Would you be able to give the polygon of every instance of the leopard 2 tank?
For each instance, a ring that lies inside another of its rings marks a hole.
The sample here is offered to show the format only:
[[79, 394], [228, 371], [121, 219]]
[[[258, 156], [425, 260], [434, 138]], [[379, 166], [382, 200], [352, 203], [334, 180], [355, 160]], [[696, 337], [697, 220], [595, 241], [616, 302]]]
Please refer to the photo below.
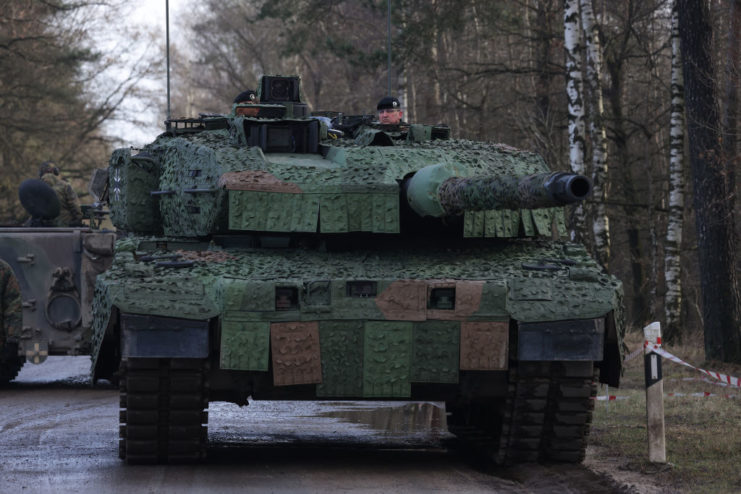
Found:
[[165, 132], [141, 150], [119, 149], [113, 153], [108, 171], [111, 220], [126, 235], [116, 243], [113, 266], [98, 277], [93, 308], [93, 378], [120, 378], [120, 457], [129, 463], [198, 461], [206, 456], [208, 403], [219, 400], [245, 405], [248, 400], [428, 400], [446, 402], [448, 428], [486, 457], [498, 463], [541, 461], [579, 462], [584, 456], [597, 380], [616, 386], [620, 378], [623, 323], [621, 283], [598, 266], [582, 245], [569, 242], [563, 206], [587, 198], [591, 185], [586, 177], [550, 171], [540, 156], [504, 145], [451, 139], [445, 126], [407, 125], [380, 128], [361, 117], [312, 118], [300, 97], [299, 77], [263, 76], [252, 116], [215, 116], [167, 121]]

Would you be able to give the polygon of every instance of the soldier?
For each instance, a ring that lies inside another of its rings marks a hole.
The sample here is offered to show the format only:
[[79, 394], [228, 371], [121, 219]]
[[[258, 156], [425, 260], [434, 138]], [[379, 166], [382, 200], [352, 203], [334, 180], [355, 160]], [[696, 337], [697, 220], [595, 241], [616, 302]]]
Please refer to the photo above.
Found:
[[9, 338], [17, 338], [20, 334], [22, 321], [20, 289], [16, 278], [10, 266], [4, 261], [0, 259], [0, 352]]
[[59, 176], [59, 170], [52, 161], [47, 161], [40, 164], [39, 173], [40, 178], [52, 188], [58, 196], [61, 206], [61, 210], [59, 215], [56, 220], [56, 226], [81, 226], [83, 217], [77, 195], [70, 184]]
[[245, 90], [238, 95], [234, 100], [232, 109], [232, 113], [236, 116], [256, 117], [259, 112], [259, 108], [251, 108], [246, 105], [258, 104], [259, 102], [255, 91], [251, 90]]
[[378, 118], [379, 122], [384, 125], [397, 125], [402, 124], [403, 113], [400, 108], [399, 100], [394, 97], [388, 96], [381, 99], [377, 104]]

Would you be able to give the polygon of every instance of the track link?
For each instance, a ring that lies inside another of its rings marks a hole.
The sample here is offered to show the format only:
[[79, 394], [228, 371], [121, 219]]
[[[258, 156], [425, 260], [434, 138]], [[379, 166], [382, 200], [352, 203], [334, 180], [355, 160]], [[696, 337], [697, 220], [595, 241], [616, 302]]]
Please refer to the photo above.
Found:
[[205, 459], [207, 440], [207, 409], [208, 404], [207, 361], [198, 359], [130, 359], [122, 360], [122, 377], [120, 381], [120, 427], [119, 456], [129, 464], [154, 463], [190, 463]]
[[498, 401], [474, 402], [462, 407], [453, 408], [448, 427], [470, 450], [497, 464], [512, 464], [532, 462], [561, 462], [580, 463], [584, 458], [596, 391], [592, 362], [522, 362], [510, 369], [508, 393], [506, 399]]
[[540, 459], [544, 461], [578, 463], [584, 460], [591, 423], [597, 389], [597, 379], [591, 363], [573, 363], [554, 365], [554, 376], [551, 383], [548, 413], [547, 411]]

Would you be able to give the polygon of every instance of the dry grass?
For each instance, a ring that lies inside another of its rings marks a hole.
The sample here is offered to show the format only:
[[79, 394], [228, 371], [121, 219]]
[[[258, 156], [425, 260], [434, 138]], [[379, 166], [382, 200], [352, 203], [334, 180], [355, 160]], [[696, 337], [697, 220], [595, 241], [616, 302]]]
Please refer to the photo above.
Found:
[[[667, 457], [668, 464], [663, 467], [647, 462], [646, 415], [643, 360], [640, 356], [627, 364], [620, 389], [609, 388], [609, 395], [628, 396], [628, 399], [610, 402], [600, 401], [596, 403], [590, 444], [599, 447], [602, 454], [622, 459], [622, 468], [651, 474], [656, 483], [671, 491], [692, 492], [741, 492], [741, 434], [738, 429], [741, 424], [741, 389], [720, 386], [705, 382], [683, 380], [683, 378], [705, 378], [704, 374], [666, 360], [662, 362], [665, 393], [690, 393], [709, 392], [717, 395], [708, 397], [664, 396]], [[716, 362], [705, 362], [702, 341], [693, 341], [677, 347], [667, 346], [666, 350], [692, 365], [739, 377], [741, 376], [741, 365], [720, 364]], [[628, 346], [632, 350], [642, 345], [642, 336], [633, 333], [628, 339]], [[606, 394], [603, 386], [598, 394]]]

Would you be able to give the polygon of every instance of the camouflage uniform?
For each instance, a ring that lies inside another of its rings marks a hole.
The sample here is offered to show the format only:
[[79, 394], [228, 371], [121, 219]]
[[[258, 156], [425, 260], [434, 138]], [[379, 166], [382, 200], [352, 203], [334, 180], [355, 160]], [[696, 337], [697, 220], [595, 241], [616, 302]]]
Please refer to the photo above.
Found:
[[44, 173], [41, 177], [42, 180], [54, 189], [59, 199], [61, 207], [59, 216], [56, 219], [57, 226], [76, 226], [81, 224], [83, 218], [78, 197], [68, 182], [53, 173]]
[[10, 266], [4, 261], [0, 259], [0, 350], [9, 338], [16, 338], [20, 335], [22, 322], [21, 301], [20, 289], [16, 278]]

